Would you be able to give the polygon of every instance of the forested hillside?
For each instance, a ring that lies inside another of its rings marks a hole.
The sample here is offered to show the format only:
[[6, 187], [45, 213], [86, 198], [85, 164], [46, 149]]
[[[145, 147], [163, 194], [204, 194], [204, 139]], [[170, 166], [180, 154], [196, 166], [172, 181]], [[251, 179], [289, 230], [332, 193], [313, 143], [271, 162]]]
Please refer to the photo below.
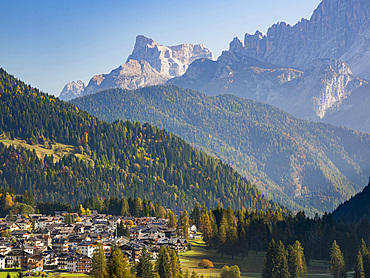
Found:
[[281, 110], [269, 105], [229, 95], [210, 96], [191, 90], [186, 90], [173, 86], [153, 86], [132, 91], [116, 89], [100, 92], [96, 94], [73, 100], [73, 104], [106, 121], [112, 122], [119, 118], [150, 123], [175, 133], [194, 145], [232, 165], [239, 172], [258, 186], [264, 194], [296, 211], [303, 209], [312, 216], [317, 212], [331, 211], [342, 202], [362, 189], [370, 173], [370, 166], [368, 162], [370, 155], [370, 135], [352, 130], [319, 123], [309, 122], [295, 118]]
[[337, 220], [343, 221], [345, 223], [352, 223], [362, 221], [366, 221], [367, 225], [369, 225], [370, 217], [370, 178], [369, 183], [363, 190], [363, 191], [357, 194], [350, 199], [339, 206], [333, 213], [333, 217]]
[[190, 208], [197, 201], [203, 201], [209, 206], [220, 204], [237, 208], [247, 208], [284, 210], [284, 208], [264, 197], [257, 188], [226, 164], [192, 147], [181, 139], [164, 130], [145, 124], [118, 121], [109, 124], [94, 117], [72, 105], [41, 92], [7, 74], [4, 70], [0, 68], [0, 134], [4, 134], [10, 140], [16, 138], [25, 140], [30, 144], [38, 144], [48, 148], [57, 142], [74, 146], [76, 153], [84, 154], [91, 159], [81, 160], [73, 154], [65, 156], [55, 164], [50, 156], [39, 158], [36, 153], [24, 148], [6, 147], [0, 144], [0, 186], [4, 188], [13, 187], [18, 195], [26, 189], [32, 192], [36, 200], [51, 201], [61, 201], [74, 204], [83, 202], [86, 197], [98, 195], [104, 198], [112, 196], [119, 197], [146, 198], [176, 211]]

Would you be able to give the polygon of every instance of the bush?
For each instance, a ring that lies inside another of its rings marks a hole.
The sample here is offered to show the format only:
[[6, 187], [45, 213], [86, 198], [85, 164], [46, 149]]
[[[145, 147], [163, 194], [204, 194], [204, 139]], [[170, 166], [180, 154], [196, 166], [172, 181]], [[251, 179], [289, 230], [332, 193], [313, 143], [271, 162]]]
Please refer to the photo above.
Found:
[[213, 268], [214, 266], [212, 262], [206, 259], [203, 259], [203, 260], [199, 262], [198, 266], [203, 268], [207, 268], [207, 269], [209, 268]]

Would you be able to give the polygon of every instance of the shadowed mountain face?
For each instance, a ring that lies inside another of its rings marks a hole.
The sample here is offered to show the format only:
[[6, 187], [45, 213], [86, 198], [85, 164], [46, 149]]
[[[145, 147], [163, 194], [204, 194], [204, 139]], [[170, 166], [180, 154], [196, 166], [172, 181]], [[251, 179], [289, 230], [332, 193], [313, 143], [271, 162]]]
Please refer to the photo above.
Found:
[[370, 179], [368, 184], [363, 190], [363, 191], [357, 194], [353, 197], [339, 206], [333, 213], [333, 217], [334, 219], [343, 221], [345, 223], [351, 223], [358, 222], [362, 220], [369, 221], [370, 219]]
[[[117, 119], [126, 119], [149, 123], [165, 128], [204, 150], [230, 164], [259, 187], [266, 195], [296, 211], [303, 209], [312, 215], [316, 212], [332, 211], [339, 203], [347, 199], [362, 188], [370, 174], [370, 167], [367, 160], [370, 155], [370, 135], [321, 123], [315, 123], [297, 119], [285, 112], [272, 106], [254, 101], [229, 95], [208, 96], [192, 90], [186, 90], [173, 86], [154, 86], [133, 91], [113, 89], [73, 100], [72, 103], [104, 120], [111, 122]], [[215, 62], [207, 61], [203, 62], [214, 66]], [[295, 70], [292, 74], [301, 74]]]

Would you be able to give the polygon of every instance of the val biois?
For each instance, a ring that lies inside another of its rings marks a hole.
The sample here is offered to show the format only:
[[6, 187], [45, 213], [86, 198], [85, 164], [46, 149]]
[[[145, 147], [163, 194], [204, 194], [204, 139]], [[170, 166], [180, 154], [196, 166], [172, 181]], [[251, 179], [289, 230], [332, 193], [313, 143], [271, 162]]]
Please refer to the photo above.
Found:
[[[104, 198], [112, 196], [119, 197], [138, 197], [151, 200], [176, 211], [191, 208], [196, 201], [204, 201], [206, 205], [215, 207], [217, 203], [235, 208], [284, 210], [286, 209], [264, 197], [257, 188], [226, 164], [192, 147], [184, 141], [168, 132], [147, 124], [117, 121], [111, 124], [104, 122], [73, 106], [41, 92], [11, 76], [1, 69], [0, 74], [0, 132], [5, 143], [21, 142], [19, 147], [0, 145], [0, 186], [4, 188], [12, 186], [18, 194], [27, 190], [33, 193], [36, 200], [68, 202], [74, 204], [82, 203], [86, 197], [99, 195]], [[69, 150], [58, 158], [47, 155], [51, 151], [57, 153], [59, 148]]]

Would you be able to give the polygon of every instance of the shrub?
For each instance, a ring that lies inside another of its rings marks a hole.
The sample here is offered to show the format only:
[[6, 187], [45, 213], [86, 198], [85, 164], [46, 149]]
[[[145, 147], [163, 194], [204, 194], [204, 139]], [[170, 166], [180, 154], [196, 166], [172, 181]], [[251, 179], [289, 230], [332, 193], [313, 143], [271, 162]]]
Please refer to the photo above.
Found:
[[212, 262], [206, 259], [203, 259], [203, 260], [199, 262], [198, 266], [204, 268], [213, 268], [214, 266]]

